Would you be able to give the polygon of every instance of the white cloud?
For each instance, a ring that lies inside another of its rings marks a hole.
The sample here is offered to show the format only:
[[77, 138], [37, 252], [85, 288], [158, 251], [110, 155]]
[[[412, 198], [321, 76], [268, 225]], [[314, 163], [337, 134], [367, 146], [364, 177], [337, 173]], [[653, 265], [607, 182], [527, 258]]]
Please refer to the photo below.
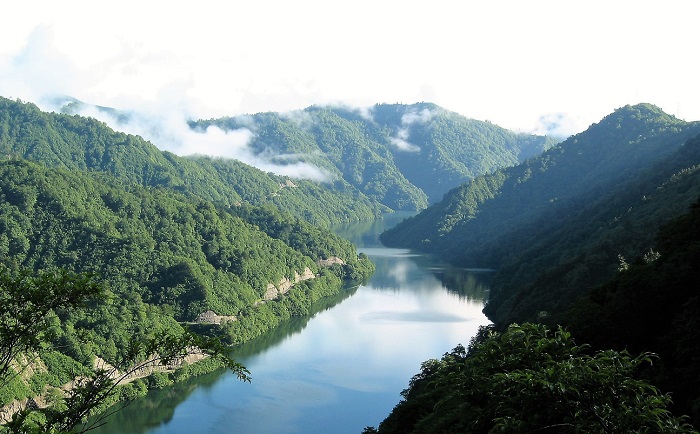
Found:
[[531, 132], [534, 134], [551, 136], [558, 139], [564, 139], [581, 131], [589, 125], [584, 125], [581, 119], [574, 118], [564, 113], [552, 113], [541, 116], [536, 127]]
[[[151, 113], [134, 111], [114, 113], [100, 109], [92, 105], [85, 104], [78, 110], [78, 114], [95, 118], [105, 123], [113, 129], [142, 137], [161, 149], [182, 156], [199, 155], [235, 159], [264, 171], [299, 179], [307, 179], [319, 182], [327, 182], [333, 178], [329, 172], [303, 161], [303, 155], [257, 155], [248, 147], [255, 135], [256, 124], [251, 116], [241, 116], [236, 119], [245, 126], [234, 130], [223, 130], [211, 124], [203, 131], [194, 130], [189, 127], [188, 118], [184, 113], [173, 110], [167, 111], [163, 109]], [[59, 99], [59, 106], [47, 101], [44, 105], [47, 110], [60, 111], [62, 105]]]
[[78, 0], [62, 3], [46, 0], [27, 0], [6, 5], [0, 33], [0, 95], [34, 101], [48, 93], [69, 95], [95, 104], [124, 108], [176, 108], [194, 118], [207, 118], [268, 111], [285, 112], [310, 106], [343, 103], [353, 106], [371, 106], [376, 103], [412, 103], [426, 100], [471, 118], [488, 120], [512, 130], [529, 131], [538, 128], [541, 115], [561, 112], [580, 121], [576, 128], [584, 129], [618, 107], [648, 101], [687, 120], [700, 120], [700, 86], [696, 86], [695, 44], [695, 3], [682, 0], [659, 2], [623, 0], [612, 2], [600, 0], [565, 2], [546, 0], [536, 3], [507, 0], [501, 2], [401, 1], [371, 2], [367, 0], [336, 6], [319, 0], [238, 2], [203, 0], [195, 7], [156, 0], [145, 2], [126, 0], [114, 5]]
[[390, 138], [390, 142], [399, 150], [407, 152], [420, 152], [420, 147], [409, 142], [410, 132], [411, 126], [415, 124], [426, 124], [433, 118], [434, 114], [428, 109], [417, 110], [412, 109], [402, 115], [401, 122], [401, 128], [397, 131], [395, 136]]

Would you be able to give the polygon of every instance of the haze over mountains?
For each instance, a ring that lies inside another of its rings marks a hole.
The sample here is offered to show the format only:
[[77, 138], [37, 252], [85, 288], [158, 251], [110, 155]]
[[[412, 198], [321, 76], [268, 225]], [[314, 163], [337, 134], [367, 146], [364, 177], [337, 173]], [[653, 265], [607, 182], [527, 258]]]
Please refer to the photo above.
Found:
[[265, 170], [299, 179], [309, 179], [329, 185], [339, 180], [345, 181], [372, 199], [394, 210], [416, 210], [438, 201], [447, 190], [477, 175], [487, 173], [495, 168], [513, 165], [552, 146], [558, 140], [542, 136], [512, 132], [491, 123], [469, 119], [429, 103], [403, 104], [380, 104], [365, 108], [357, 108], [325, 106], [283, 113], [270, 112], [206, 120], [190, 120], [188, 131], [161, 132], [163, 125], [133, 113], [124, 113], [112, 108], [96, 107], [71, 99], [53, 101], [60, 111], [68, 113], [91, 113], [110, 118], [115, 127], [144, 132], [146, 137], [152, 136], [159, 147], [171, 150], [181, 155], [197, 154], [235, 158]]
[[[657, 350], [615, 321], [614, 310], [640, 302], [627, 285], [634, 273], [653, 273], [648, 267], [665, 267], [657, 275], [664, 281], [648, 290], [654, 297], [674, 293], [681, 297], [660, 315], [663, 324], [647, 342], [660, 343], [668, 333], [685, 343], [694, 332], [679, 325], [695, 321], [693, 275], [673, 269], [692, 270], [696, 245], [688, 212], [700, 195], [700, 122], [684, 122], [647, 103], [622, 107], [584, 131], [559, 143], [553, 138], [511, 132], [490, 123], [468, 119], [429, 103], [379, 104], [365, 110], [315, 106], [289, 113], [265, 113], [188, 122], [187, 128], [163, 139], [186, 140], [188, 153], [243, 156], [276, 174], [231, 158], [200, 155], [181, 156], [160, 149], [142, 137], [117, 132], [98, 120], [67, 113], [85, 110], [82, 102], [71, 100], [62, 103], [64, 113], [45, 113], [32, 104], [0, 98], [0, 267], [8, 273], [44, 273], [66, 267], [77, 272], [96, 272], [110, 288], [110, 298], [95, 305], [92, 313], [66, 311], [59, 314], [56, 337], [66, 350], [62, 354], [84, 369], [95, 355], [116, 363], [130, 336], [142, 336], [155, 326], [175, 330], [206, 312], [236, 319], [224, 325], [205, 325], [204, 332], [225, 335], [230, 343], [252, 338], [292, 315], [304, 315], [315, 300], [341, 291], [342, 280], [366, 278], [373, 267], [347, 242], [333, 235], [327, 228], [341, 222], [373, 219], [393, 210], [424, 210], [381, 236], [386, 244], [432, 253], [460, 266], [497, 268], [485, 312], [500, 328], [514, 322], [535, 321], [552, 325], [562, 323], [594, 335], [581, 324], [606, 317], [611, 346], [640, 341], [638, 350]], [[696, 394], [679, 383], [675, 365], [695, 374], [697, 346], [683, 349], [661, 347], [669, 361], [669, 370], [657, 383], [680, 393], [679, 408], [689, 414]], [[127, 126], [135, 115], [104, 107], [91, 109]], [[6, 395], [17, 400], [35, 393], [23, 382]], [[688, 234], [679, 252], [672, 237], [675, 230]], [[668, 276], [679, 276], [678, 292], [666, 291]], [[84, 333], [95, 345], [84, 350], [77, 340]], [[665, 239], [655, 239], [661, 227], [668, 227]], [[613, 293], [620, 287], [625, 296], [622, 303]], [[615, 331], [625, 329], [625, 339], [615, 339]]]

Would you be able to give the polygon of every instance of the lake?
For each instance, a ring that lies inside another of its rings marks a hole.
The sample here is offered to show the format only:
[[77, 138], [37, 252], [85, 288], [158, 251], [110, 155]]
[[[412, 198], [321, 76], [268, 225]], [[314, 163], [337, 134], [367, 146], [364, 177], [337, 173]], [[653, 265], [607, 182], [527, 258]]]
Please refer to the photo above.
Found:
[[252, 383], [243, 383], [227, 372], [216, 372], [152, 392], [107, 419], [107, 425], [91, 432], [103, 434], [140, 433], [306, 433], [360, 433], [368, 425], [377, 426], [398, 402], [411, 377], [419, 372], [422, 361], [440, 357], [460, 343], [467, 345], [479, 326], [490, 323], [481, 311], [488, 292], [490, 273], [486, 270], [456, 269], [437, 262], [429, 256], [414, 254], [408, 250], [384, 248], [378, 241], [378, 234], [408, 215], [397, 213], [376, 221], [353, 224], [338, 228], [336, 232], [352, 241], [377, 265], [377, 271], [366, 285], [347, 289], [341, 294], [315, 306], [315, 313], [309, 317], [293, 319], [262, 337], [235, 349], [234, 357], [252, 372]]

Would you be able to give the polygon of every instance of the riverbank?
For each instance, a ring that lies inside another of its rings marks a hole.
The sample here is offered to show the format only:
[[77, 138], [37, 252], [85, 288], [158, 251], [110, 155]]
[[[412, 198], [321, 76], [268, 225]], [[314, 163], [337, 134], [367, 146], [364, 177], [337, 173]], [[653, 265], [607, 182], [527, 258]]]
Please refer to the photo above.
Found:
[[224, 372], [201, 376], [150, 393], [108, 419], [107, 424], [91, 434], [189, 434], [193, 432], [230, 432], [292, 434], [358, 434], [367, 425], [378, 424], [400, 400], [400, 393], [425, 360], [439, 357], [460, 342], [467, 343], [479, 326], [489, 322], [481, 312], [488, 289], [489, 273], [445, 267], [441, 264], [405, 251], [384, 248], [371, 242], [387, 223], [386, 219], [372, 224], [362, 223], [347, 229], [356, 233], [359, 251], [368, 255], [377, 269], [367, 283], [344, 288], [341, 294], [321, 299], [309, 309], [310, 315], [294, 317], [256, 338], [234, 347], [232, 357], [252, 371], [251, 383], [240, 382], [234, 375]]
[[[93, 366], [87, 371], [75, 361], [61, 354], [59, 363], [51, 363], [51, 370], [36, 356], [34, 362], [20, 362], [14, 371], [22, 373], [14, 378], [13, 395], [0, 410], [0, 425], [9, 422], [14, 414], [25, 409], [44, 409], [58, 402], [64, 397], [68, 397], [74, 388], [85, 383], [86, 379], [96, 372], [101, 372], [105, 377], [117, 384], [110, 395], [101, 403], [98, 410], [102, 411], [118, 402], [130, 400], [143, 396], [150, 390], [165, 387], [193, 376], [205, 374], [223, 368], [224, 364], [194, 352], [189, 356], [164, 366], [159, 363], [157, 358], [121, 371], [98, 356], [93, 356]], [[375, 269], [367, 257], [360, 257], [349, 266], [341, 258], [332, 257], [319, 264], [320, 270], [316, 275], [307, 267], [291, 279], [284, 279], [268, 285], [261, 301], [252, 305], [237, 317], [230, 316], [208, 315], [197, 323], [181, 323], [182, 326], [202, 335], [221, 337], [225, 344], [236, 345], [261, 335], [292, 317], [308, 315], [311, 305], [321, 299], [339, 294], [351, 278], [360, 276], [366, 279]], [[66, 371], [81, 372], [78, 376], [65, 377]], [[58, 368], [62, 373], [51, 372]]]

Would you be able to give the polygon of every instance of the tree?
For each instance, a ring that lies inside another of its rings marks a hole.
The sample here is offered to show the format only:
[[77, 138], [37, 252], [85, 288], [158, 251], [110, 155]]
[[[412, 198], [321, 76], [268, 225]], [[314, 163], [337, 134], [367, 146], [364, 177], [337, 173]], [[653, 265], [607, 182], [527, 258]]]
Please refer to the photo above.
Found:
[[9, 270], [0, 269], [0, 386], [7, 384], [16, 373], [11, 368], [19, 355], [33, 353], [42, 349], [42, 344], [47, 341], [44, 333], [48, 330], [49, 317], [57, 307], [81, 306], [85, 301], [100, 296], [102, 289], [90, 276], [76, 274], [65, 271], [46, 273], [35, 276], [26, 271], [20, 272], [13, 276]]
[[[147, 368], [163, 365], [167, 366], [183, 359], [188, 355], [198, 353], [217, 359], [224, 366], [230, 369], [242, 380], [250, 381], [249, 371], [243, 366], [225, 356], [226, 350], [217, 339], [202, 337], [188, 332], [175, 333], [165, 330], [149, 338], [132, 342], [121, 364], [130, 367], [122, 372], [111, 366], [97, 370], [90, 376], [79, 378], [75, 387], [64, 396], [57, 396], [53, 405], [45, 409], [26, 408], [14, 414], [12, 420], [4, 427], [12, 433], [30, 433], [37, 432], [50, 433], [85, 432], [105, 422], [101, 419], [94, 424], [78, 427], [80, 423], [96, 409], [113, 399], [119, 386], [135, 373]], [[30, 360], [37, 359], [50, 348], [50, 333], [54, 308], [83, 308], [86, 302], [99, 298], [103, 293], [103, 288], [90, 276], [63, 271], [52, 273], [44, 273], [34, 276], [27, 272], [12, 274], [4, 268], [0, 273], [0, 388], [7, 386], [30, 366]]]
[[553, 332], [541, 324], [510, 325], [502, 334], [485, 327], [467, 349], [459, 346], [440, 360], [431, 360], [424, 363], [421, 372], [410, 381], [409, 388], [402, 392], [404, 399], [379, 426], [378, 433], [579, 433], [615, 433], [638, 432], [679, 433], [696, 432], [666, 409], [671, 398], [660, 393], [655, 387], [635, 377], [639, 366], [653, 361], [654, 355], [644, 353], [634, 358], [627, 353], [608, 350], [591, 354], [587, 345], [576, 345], [568, 332], [560, 328]]

